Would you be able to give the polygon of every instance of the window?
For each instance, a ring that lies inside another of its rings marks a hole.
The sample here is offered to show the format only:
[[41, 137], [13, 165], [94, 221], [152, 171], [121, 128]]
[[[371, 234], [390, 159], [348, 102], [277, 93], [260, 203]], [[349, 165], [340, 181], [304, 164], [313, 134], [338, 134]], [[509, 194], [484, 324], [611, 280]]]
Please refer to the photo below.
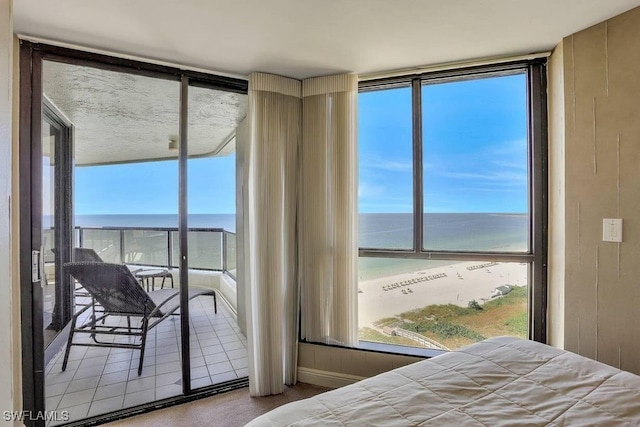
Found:
[[361, 83], [359, 98], [359, 316], [360, 340], [440, 350], [455, 349], [491, 336], [512, 335], [544, 341], [545, 235], [544, 122], [544, 63], [531, 62]]
[[[412, 146], [411, 87], [403, 87], [364, 93], [359, 94], [360, 140], [368, 142], [359, 146], [359, 162], [360, 166], [359, 183], [359, 220], [360, 246], [369, 248], [392, 249], [411, 249], [413, 245], [413, 211]], [[385, 134], [385, 138], [378, 137]]]

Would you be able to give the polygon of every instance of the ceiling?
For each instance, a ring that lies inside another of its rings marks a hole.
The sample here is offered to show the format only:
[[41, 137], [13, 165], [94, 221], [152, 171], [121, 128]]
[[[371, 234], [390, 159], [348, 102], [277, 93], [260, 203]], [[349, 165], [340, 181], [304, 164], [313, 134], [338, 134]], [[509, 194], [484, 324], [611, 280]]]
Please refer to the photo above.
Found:
[[[135, 0], [32, 0], [14, 2], [14, 29], [21, 35], [244, 77], [253, 70], [300, 78], [342, 72], [373, 73], [454, 62], [548, 51], [566, 36], [640, 5], [640, 0], [329, 0], [183, 0], [179, 1]], [[169, 142], [178, 132], [179, 83], [83, 67], [48, 62], [44, 68], [44, 94], [75, 124], [76, 164], [85, 165], [176, 158], [177, 151], [168, 149]], [[192, 88], [190, 92], [189, 153], [196, 156], [225, 154], [234, 149], [234, 130], [246, 112], [246, 95]]]
[[178, 1], [136, 0], [31, 0], [14, 2], [15, 31], [19, 34], [215, 71], [245, 76], [252, 71], [261, 71], [302, 78], [340, 72], [372, 73], [396, 69], [551, 50], [563, 37], [640, 5], [640, 0], [315, 0], [182, 0]]

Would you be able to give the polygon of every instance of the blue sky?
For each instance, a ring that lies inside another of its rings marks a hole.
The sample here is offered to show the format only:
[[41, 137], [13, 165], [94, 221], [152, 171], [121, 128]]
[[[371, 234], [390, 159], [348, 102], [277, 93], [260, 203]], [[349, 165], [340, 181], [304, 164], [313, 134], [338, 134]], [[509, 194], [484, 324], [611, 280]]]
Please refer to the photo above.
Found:
[[[75, 171], [75, 214], [85, 215], [108, 214], [178, 214], [178, 160], [169, 160], [129, 164], [77, 167]], [[189, 212], [193, 214], [213, 213], [222, 214], [235, 213], [235, 154], [222, 157], [217, 157], [194, 159], [189, 160], [188, 186], [189, 190], [188, 199]]]
[[[516, 75], [427, 85], [422, 88], [423, 119], [424, 211], [429, 212], [527, 212], [527, 169], [526, 75]], [[359, 97], [359, 212], [412, 212], [412, 147], [411, 92], [409, 87], [362, 93]]]
[[[517, 75], [426, 85], [423, 89], [424, 188], [425, 212], [527, 212], [526, 75]], [[359, 212], [412, 212], [412, 141], [411, 90], [407, 87], [359, 94]], [[178, 214], [178, 173], [177, 160], [75, 168], [75, 209], [77, 214]], [[235, 213], [235, 155], [223, 157], [189, 160], [189, 211], [196, 214], [217, 213]]]

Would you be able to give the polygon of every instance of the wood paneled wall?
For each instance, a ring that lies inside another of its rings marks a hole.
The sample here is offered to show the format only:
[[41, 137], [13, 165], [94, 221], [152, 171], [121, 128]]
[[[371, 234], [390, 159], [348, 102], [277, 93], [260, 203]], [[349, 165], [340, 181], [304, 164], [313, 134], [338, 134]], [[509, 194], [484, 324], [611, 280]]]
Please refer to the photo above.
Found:
[[[557, 94], [559, 78], [550, 86], [551, 138], [550, 144], [551, 190], [565, 192], [564, 202], [551, 203], [552, 209], [564, 209], [564, 214], [558, 215], [550, 212], [552, 240], [559, 237], [564, 246], [564, 257], [559, 256], [563, 246], [550, 246], [550, 280], [550, 301], [551, 317], [554, 313], [554, 297], [558, 302], [558, 289], [562, 290], [563, 310], [555, 310], [564, 316], [563, 341], [566, 349], [623, 369], [640, 374], [640, 7], [563, 39], [556, 53], [563, 60], [550, 63], [550, 76], [557, 76], [558, 68], [562, 66], [563, 94]], [[602, 218], [623, 218], [623, 243], [602, 242]], [[564, 110], [553, 106], [553, 100], [564, 97]], [[554, 167], [555, 157], [563, 155], [564, 168]], [[550, 318], [550, 331], [557, 330], [558, 318]], [[556, 286], [563, 278], [565, 286]], [[553, 265], [564, 262], [562, 268]]]

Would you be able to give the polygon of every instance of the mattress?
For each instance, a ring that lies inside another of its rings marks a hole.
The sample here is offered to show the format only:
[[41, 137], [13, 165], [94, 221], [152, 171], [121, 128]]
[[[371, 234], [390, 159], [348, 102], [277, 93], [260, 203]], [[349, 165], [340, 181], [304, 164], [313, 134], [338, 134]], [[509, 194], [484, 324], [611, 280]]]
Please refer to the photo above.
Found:
[[465, 348], [399, 368], [311, 398], [283, 405], [257, 418], [247, 425], [252, 427], [269, 426], [524, 426], [640, 426], [640, 377], [569, 352], [531, 341], [507, 337], [489, 339]]

